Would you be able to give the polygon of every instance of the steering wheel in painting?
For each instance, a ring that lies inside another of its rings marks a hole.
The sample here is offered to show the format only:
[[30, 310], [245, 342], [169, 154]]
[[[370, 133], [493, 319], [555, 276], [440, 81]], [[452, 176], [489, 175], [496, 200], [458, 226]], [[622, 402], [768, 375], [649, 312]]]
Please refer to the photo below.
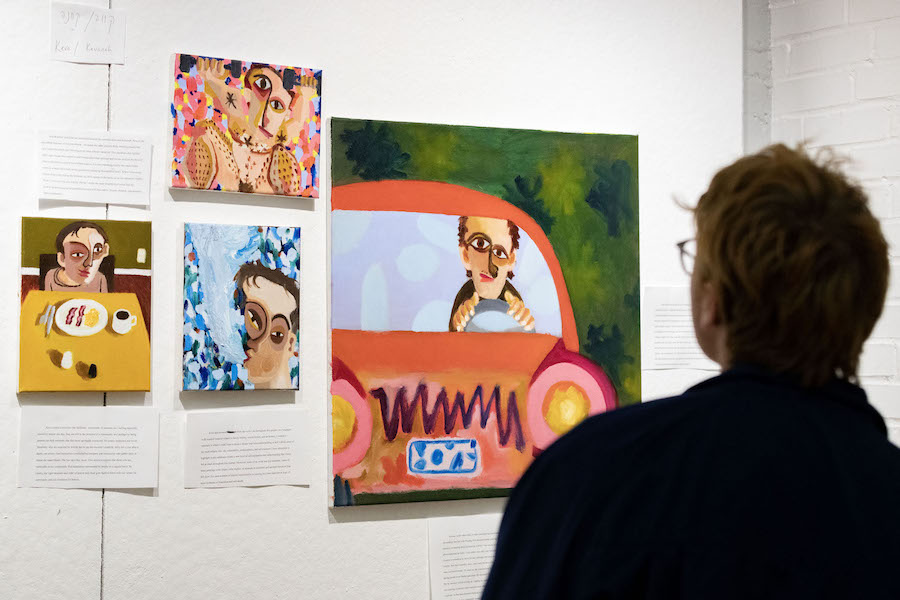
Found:
[[464, 331], [481, 333], [494, 332], [525, 332], [524, 327], [513, 317], [507, 313], [509, 305], [506, 301], [499, 299], [483, 299], [475, 306], [474, 314], [466, 325]]

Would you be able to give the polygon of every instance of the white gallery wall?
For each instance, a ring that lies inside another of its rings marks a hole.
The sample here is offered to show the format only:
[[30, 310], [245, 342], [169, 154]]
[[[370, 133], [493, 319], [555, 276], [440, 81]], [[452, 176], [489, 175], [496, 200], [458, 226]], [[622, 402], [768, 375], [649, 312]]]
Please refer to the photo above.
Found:
[[[739, 156], [742, 146], [742, 3], [716, 0], [566, 1], [328, 1], [244, 3], [180, 0], [112, 0], [112, 7], [127, 12], [127, 64], [92, 66], [49, 61], [49, 1], [4, 0], [6, 18], [0, 47], [7, 58], [7, 90], [3, 101], [6, 143], [0, 149], [2, 191], [0, 327], [5, 332], [0, 375], [0, 598], [84, 599], [205, 598], [427, 598], [426, 517], [501, 511], [503, 499], [329, 510], [326, 506], [331, 480], [328, 470], [329, 382], [327, 245], [329, 168], [327, 135], [331, 116], [638, 135], [642, 284], [686, 285], [673, 243], [691, 235], [690, 217], [674, 205], [673, 196], [693, 203], [715, 170]], [[108, 404], [153, 405], [161, 410], [159, 488], [149, 492], [16, 489], [16, 442], [19, 405], [56, 403], [102, 404], [102, 394], [16, 395], [20, 215], [153, 220], [152, 394], [107, 394]], [[323, 68], [323, 186], [319, 200], [268, 198], [167, 190], [169, 170], [171, 55], [178, 52]], [[182, 222], [296, 224], [302, 228], [301, 323], [301, 392], [180, 394]], [[182, 425], [185, 411], [201, 408], [295, 403], [305, 414], [310, 486], [184, 490]], [[42, 129], [105, 129], [148, 134], [154, 142], [150, 209], [39, 204], [35, 195], [35, 132]], [[705, 374], [693, 372], [644, 373], [644, 398], [678, 392]]]

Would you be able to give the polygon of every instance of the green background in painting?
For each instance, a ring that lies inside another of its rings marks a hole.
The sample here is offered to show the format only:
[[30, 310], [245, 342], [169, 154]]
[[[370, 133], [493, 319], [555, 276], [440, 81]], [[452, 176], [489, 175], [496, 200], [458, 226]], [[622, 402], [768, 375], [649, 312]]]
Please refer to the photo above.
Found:
[[[120, 269], [151, 269], [151, 224], [147, 221], [125, 221], [85, 219], [102, 227], [109, 238], [110, 254], [115, 256], [115, 268]], [[60, 230], [68, 224], [82, 219], [64, 219], [22, 217], [22, 267], [39, 267], [39, 254], [56, 254], [56, 238]], [[137, 251], [141, 248], [146, 249], [146, 260], [142, 263], [137, 263]]]
[[581, 352], [603, 367], [617, 389], [621, 405], [640, 402], [640, 331], [638, 215], [638, 144], [636, 136], [562, 133], [540, 131], [342, 119], [332, 118], [332, 186], [357, 182], [390, 179], [442, 181], [497, 196], [519, 207], [535, 219], [551, 241], [565, 277], [578, 331]]

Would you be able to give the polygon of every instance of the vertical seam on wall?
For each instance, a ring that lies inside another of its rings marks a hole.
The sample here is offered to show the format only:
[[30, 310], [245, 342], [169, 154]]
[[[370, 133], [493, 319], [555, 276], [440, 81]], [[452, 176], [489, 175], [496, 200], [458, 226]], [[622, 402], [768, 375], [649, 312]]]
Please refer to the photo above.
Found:
[[[99, 596], [100, 600], [103, 600], [104, 594], [104, 549], [105, 527], [105, 489], [101, 489], [101, 513], [100, 536], [100, 567]], [[105, 404], [105, 393], [104, 395], [104, 406]]]
[[[101, 491], [101, 511], [100, 534], [100, 557], [99, 580], [99, 599], [103, 600], [104, 596], [104, 591], [105, 529], [105, 487]], [[112, 63], [107, 66], [107, 95], [106, 118], [106, 128], [107, 132], [111, 132], [111, 81]], [[109, 219], [109, 203], [105, 204], [105, 219]], [[103, 392], [103, 407], [107, 406], [107, 393]], [[112, 9], [112, 0], [108, 0], [108, 8]]]

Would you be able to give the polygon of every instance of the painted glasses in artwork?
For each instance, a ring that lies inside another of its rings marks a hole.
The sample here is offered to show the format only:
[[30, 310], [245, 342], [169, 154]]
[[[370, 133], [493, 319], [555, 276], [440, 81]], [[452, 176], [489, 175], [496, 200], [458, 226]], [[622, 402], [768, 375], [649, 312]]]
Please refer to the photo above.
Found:
[[19, 391], [145, 391], [150, 389], [151, 226], [149, 222], [36, 218], [25, 217], [22, 222], [20, 346]]
[[184, 289], [183, 390], [234, 390], [267, 389], [295, 390], [299, 388], [300, 229], [295, 227], [265, 227], [238, 225], [184, 224]]
[[506, 495], [537, 454], [588, 416], [640, 400], [637, 144], [636, 137], [333, 119], [332, 124], [332, 451], [335, 505], [342, 505]]
[[321, 124], [321, 71], [311, 69], [182, 54], [175, 54], [174, 95], [171, 106], [173, 125], [172, 187], [312, 197], [319, 197], [319, 155]]

